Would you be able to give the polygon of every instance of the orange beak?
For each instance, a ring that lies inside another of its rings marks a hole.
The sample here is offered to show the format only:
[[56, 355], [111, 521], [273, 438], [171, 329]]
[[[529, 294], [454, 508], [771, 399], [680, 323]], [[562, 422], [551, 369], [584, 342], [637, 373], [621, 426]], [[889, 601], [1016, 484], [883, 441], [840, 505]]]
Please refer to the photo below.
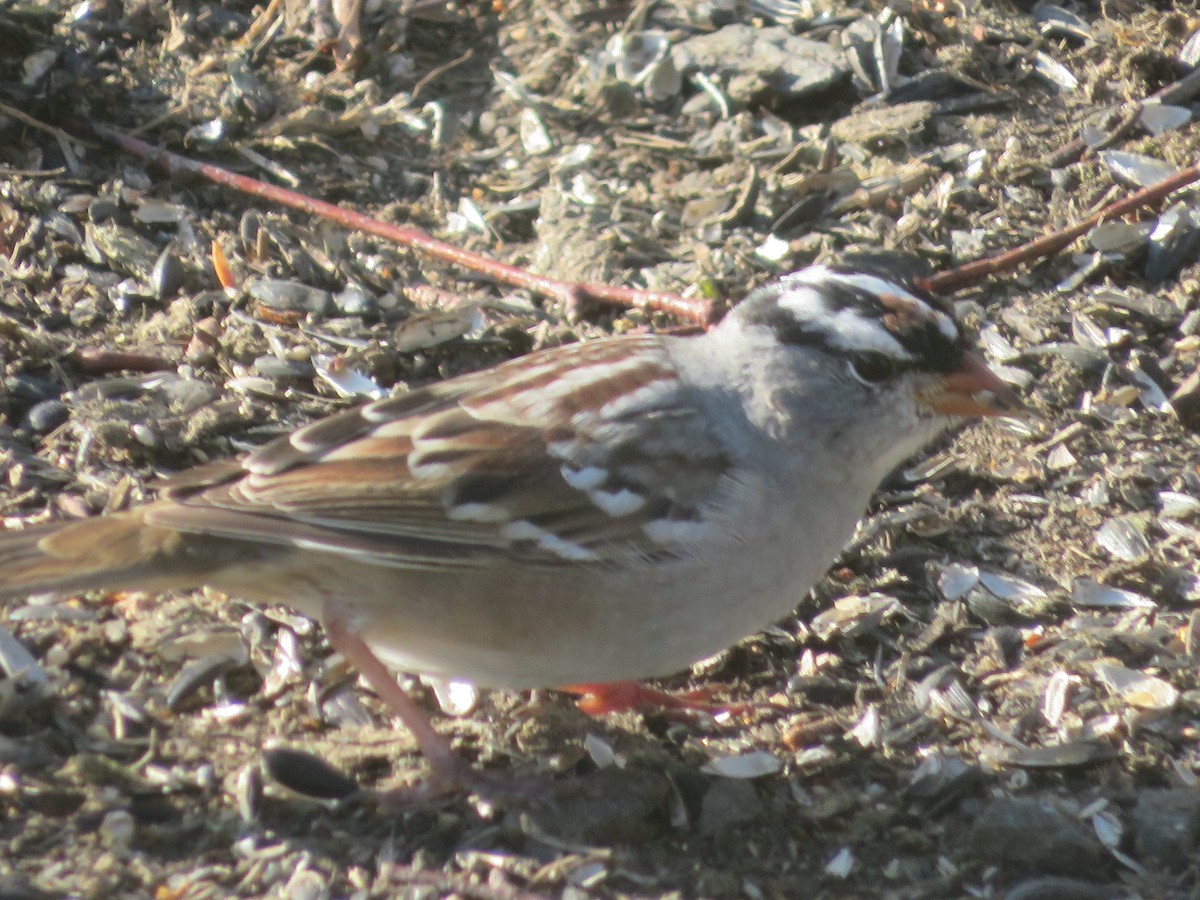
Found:
[[959, 417], [1014, 415], [1022, 412], [1022, 405], [1016, 393], [1006, 384], [976, 355], [969, 352], [964, 355], [962, 366], [958, 371], [939, 379], [931, 389], [919, 393], [917, 400], [940, 414]]

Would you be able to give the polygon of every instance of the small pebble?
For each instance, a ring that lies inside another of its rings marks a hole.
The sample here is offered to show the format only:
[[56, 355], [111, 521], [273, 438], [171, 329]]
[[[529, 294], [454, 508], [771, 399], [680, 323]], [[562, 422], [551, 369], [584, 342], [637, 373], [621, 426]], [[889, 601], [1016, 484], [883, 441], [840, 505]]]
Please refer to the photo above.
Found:
[[112, 849], [124, 849], [129, 847], [135, 835], [136, 825], [133, 816], [125, 810], [114, 810], [105, 815], [99, 827], [99, 834], [104, 843]]
[[764, 815], [764, 807], [753, 784], [749, 781], [741, 779], [717, 778], [704, 796], [699, 822], [699, 830], [705, 835], [716, 835], [731, 826], [753, 821]]
[[150, 284], [154, 297], [159, 300], [167, 299], [175, 295], [182, 287], [185, 273], [183, 266], [175, 252], [169, 247], [160, 254], [153, 267], [150, 277]]
[[61, 392], [60, 386], [51, 381], [24, 373], [15, 373], [5, 377], [3, 381], [3, 392], [16, 399], [31, 401], [51, 400], [57, 398]]
[[306, 362], [290, 360], [271, 355], [264, 355], [255, 360], [253, 366], [255, 374], [274, 379], [283, 378], [311, 378], [313, 374], [313, 367]]
[[264, 750], [262, 759], [267, 773], [273, 780], [295, 792], [311, 797], [329, 800], [344, 799], [358, 791], [358, 785], [352, 778], [343, 773], [321, 758], [307, 752], [289, 748], [276, 747]]
[[96, 197], [89, 206], [88, 213], [89, 218], [93, 223], [100, 224], [114, 217], [119, 213], [120, 208], [117, 202], [111, 198], [103, 197]]
[[339, 312], [346, 315], [363, 317], [375, 314], [379, 308], [372, 296], [365, 291], [352, 285], [334, 296], [333, 301]]
[[1200, 845], [1200, 797], [1194, 789], [1184, 789], [1145, 789], [1140, 794], [1131, 816], [1133, 840], [1140, 861], [1147, 866], [1181, 872], [1191, 864]]
[[1081, 823], [1049, 802], [1030, 798], [999, 798], [988, 804], [976, 818], [968, 840], [969, 853], [978, 862], [1011, 871], [1086, 878], [1095, 876], [1103, 869], [1105, 854], [1099, 842]]
[[29, 409], [21, 425], [36, 434], [44, 434], [52, 431], [67, 422], [70, 416], [70, 410], [66, 404], [58, 400], [46, 400], [36, 404]]
[[263, 304], [274, 309], [287, 311], [306, 312], [322, 315], [329, 313], [332, 303], [331, 297], [327, 291], [297, 282], [277, 279], [265, 279], [247, 284], [245, 289], [249, 295]]

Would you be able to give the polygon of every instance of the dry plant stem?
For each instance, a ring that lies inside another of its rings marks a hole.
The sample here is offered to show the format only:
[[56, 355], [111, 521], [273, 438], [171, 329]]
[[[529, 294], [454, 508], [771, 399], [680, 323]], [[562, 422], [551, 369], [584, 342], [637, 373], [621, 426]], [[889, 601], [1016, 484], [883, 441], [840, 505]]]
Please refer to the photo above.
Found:
[[169, 359], [148, 353], [104, 350], [93, 348], [77, 348], [70, 351], [65, 358], [80, 372], [90, 375], [104, 375], [119, 371], [146, 372], [175, 371], [178, 363]]
[[625, 307], [640, 307], [668, 313], [688, 321], [709, 325], [716, 314], [715, 305], [665, 292], [652, 292], [593, 283], [570, 283], [535, 274], [435, 239], [417, 228], [390, 224], [309, 196], [231, 172], [218, 166], [193, 160], [157, 147], [116, 129], [93, 123], [88, 126], [96, 135], [138, 157], [161, 166], [172, 176], [189, 174], [334, 222], [347, 228], [378, 236], [431, 257], [482, 274], [500, 283], [523, 289], [570, 304], [590, 301]]
[[1077, 138], [1037, 163], [1037, 168], [1060, 168], [1076, 160], [1090, 149], [1097, 150], [1110, 146], [1128, 133], [1137, 122], [1145, 103], [1156, 101], [1160, 103], [1176, 105], [1186, 103], [1200, 93], [1200, 67], [1157, 91], [1144, 101], [1135, 101], [1122, 108], [1119, 121], [1101, 144], [1091, 147], [1081, 138]]
[[1014, 270], [1022, 263], [1054, 254], [1100, 223], [1118, 218], [1141, 208], [1157, 203], [1181, 188], [1200, 180], [1200, 163], [1180, 171], [1174, 175], [1114, 203], [1081, 221], [1058, 231], [1050, 233], [1000, 255], [975, 261], [921, 280], [924, 288], [934, 293], [947, 293], [978, 282], [991, 275]]
[[1100, 142], [1089, 146], [1082, 138], [1078, 138], [1041, 160], [1025, 171], [1033, 171], [1037, 169], [1055, 169], [1067, 166], [1079, 159], [1087, 151], [1099, 151], [1113, 146], [1130, 134], [1138, 122], [1144, 105], [1139, 102], [1125, 110], [1118, 121]]
[[65, 158], [67, 171], [76, 175], [79, 171], [79, 163], [71, 144], [72, 136], [60, 128], [49, 125], [37, 119], [6, 103], [0, 102], [0, 113], [15, 119], [30, 127], [47, 132], [57, 140]]

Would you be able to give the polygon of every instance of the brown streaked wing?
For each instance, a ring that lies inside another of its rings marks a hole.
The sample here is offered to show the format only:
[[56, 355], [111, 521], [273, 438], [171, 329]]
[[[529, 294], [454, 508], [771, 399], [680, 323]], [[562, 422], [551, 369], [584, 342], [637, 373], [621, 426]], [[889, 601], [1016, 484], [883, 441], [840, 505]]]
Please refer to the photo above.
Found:
[[729, 463], [700, 412], [682, 403], [678, 383], [658, 337], [648, 335], [608, 339], [551, 350], [320, 420], [245, 457], [237, 468], [214, 469], [212, 478], [185, 473], [167, 495], [178, 503], [156, 507], [155, 521], [181, 530], [384, 557], [393, 565], [455, 567], [518, 554], [528, 561], [549, 564], [600, 562], [622, 555], [659, 556], [676, 552], [647, 538], [643, 525], [661, 517], [697, 520], [718, 493]]

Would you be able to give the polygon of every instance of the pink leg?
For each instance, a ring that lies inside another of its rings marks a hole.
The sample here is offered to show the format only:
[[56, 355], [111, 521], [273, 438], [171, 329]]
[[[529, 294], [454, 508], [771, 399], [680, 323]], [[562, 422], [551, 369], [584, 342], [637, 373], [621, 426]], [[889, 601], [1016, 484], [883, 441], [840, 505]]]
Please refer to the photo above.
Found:
[[341, 621], [331, 616], [324, 624], [330, 645], [342, 654], [392, 710], [413, 736], [432, 770], [431, 794], [450, 792], [468, 787], [469, 766], [442, 735], [434, 729], [429, 719], [400, 686], [392, 672], [384, 665], [361, 638], [346, 629]]
[[540, 775], [517, 777], [510, 775], [497, 779], [474, 770], [433, 727], [428, 718], [402, 689], [391, 672], [360, 637], [347, 629], [337, 617], [329, 616], [324, 623], [329, 642], [359, 673], [400, 719], [413, 735], [431, 770], [430, 777], [416, 788], [401, 788], [381, 794], [380, 799], [387, 806], [402, 806], [467, 790], [495, 805], [527, 805], [553, 798], [559, 789], [553, 779]]

